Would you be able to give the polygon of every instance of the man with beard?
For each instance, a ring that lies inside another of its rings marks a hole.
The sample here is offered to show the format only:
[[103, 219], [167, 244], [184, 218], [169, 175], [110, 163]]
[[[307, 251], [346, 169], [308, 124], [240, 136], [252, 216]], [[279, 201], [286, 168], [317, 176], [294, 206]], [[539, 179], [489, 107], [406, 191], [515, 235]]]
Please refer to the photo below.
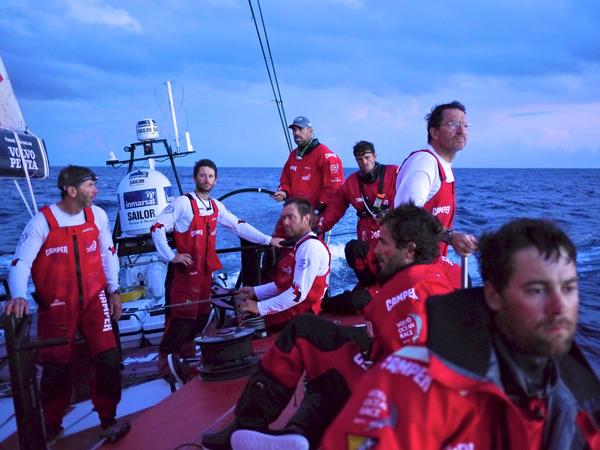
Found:
[[[382, 220], [380, 238], [375, 250], [379, 267], [380, 285], [372, 288], [373, 298], [365, 308], [366, 327], [341, 326], [316, 316], [300, 315], [292, 319], [283, 330], [275, 344], [264, 356], [257, 371], [250, 379], [236, 406], [234, 421], [220, 432], [204, 434], [202, 444], [209, 449], [244, 448], [273, 448], [302, 449], [317, 448], [324, 431], [344, 404], [352, 388], [374, 361], [403, 345], [425, 342], [426, 334], [423, 303], [428, 296], [450, 292], [459, 286], [448, 279], [443, 261], [439, 260], [439, 238], [442, 228], [438, 221], [426, 211], [413, 205], [407, 204], [388, 213]], [[304, 399], [283, 430], [276, 435], [269, 434], [268, 427], [286, 407], [304, 373], [306, 374], [306, 391]]]
[[[299, 115], [289, 126], [292, 131], [297, 148], [290, 153], [280, 176], [280, 185], [272, 197], [278, 201], [283, 201], [292, 196], [305, 198], [310, 202], [313, 214], [318, 217], [326, 208], [331, 197], [342, 184], [344, 177], [341, 159], [332, 151], [314, 136], [312, 125], [308, 118]], [[283, 231], [280, 220], [276, 227], [275, 236], [283, 236]]]
[[373, 143], [366, 141], [358, 141], [353, 148], [353, 155], [358, 165], [359, 170], [346, 179], [342, 186], [331, 198], [330, 204], [326, 211], [322, 214], [318, 222], [318, 231], [326, 232], [330, 230], [344, 215], [350, 204], [354, 207], [358, 216], [357, 227], [357, 239], [350, 240], [345, 247], [345, 254], [348, 264], [354, 271], [360, 284], [366, 286], [373, 284], [375, 277], [376, 268], [374, 262], [368, 260], [369, 249], [374, 247], [378, 239], [380, 226], [378, 220], [389, 208], [393, 207], [398, 166], [380, 164], [377, 160], [377, 156]]
[[543, 220], [519, 219], [506, 224], [496, 232], [484, 235], [479, 242], [480, 269], [484, 283], [483, 288], [464, 290], [427, 301], [429, 335], [426, 347], [406, 347], [389, 356], [361, 380], [343, 410], [326, 433], [323, 443], [324, 449], [492, 449], [600, 449], [600, 382], [581, 351], [573, 342], [579, 307], [575, 247], [566, 234], [552, 223]]
[[61, 193], [60, 202], [42, 208], [29, 222], [19, 241], [9, 273], [10, 290], [15, 297], [4, 305], [4, 311], [19, 318], [29, 310], [26, 299], [27, 283], [30, 273], [36, 290], [33, 296], [38, 304], [38, 339], [68, 338], [67, 344], [39, 349], [38, 362], [42, 369], [40, 389], [46, 436], [48, 443], [55, 441], [63, 431], [62, 420], [67, 411], [72, 392], [72, 365], [75, 349], [75, 338], [78, 331], [84, 338], [92, 356], [94, 369], [91, 391], [92, 402], [104, 429], [115, 423], [116, 407], [121, 398], [120, 357], [111, 319], [117, 321], [122, 313], [118, 281], [119, 264], [114, 249], [107, 216], [104, 210], [92, 204], [97, 194], [96, 175], [89, 168], [71, 165], [61, 170], [58, 176], [58, 187]]
[[[210, 197], [210, 193], [217, 181], [217, 168], [214, 162], [208, 159], [202, 159], [196, 162], [193, 171], [195, 190], [177, 198], [160, 213], [156, 222], [151, 228], [153, 242], [161, 258], [169, 262], [166, 284], [166, 300], [168, 305], [191, 304], [167, 309], [164, 332], [159, 348], [158, 368], [161, 375], [165, 376], [170, 373], [169, 366], [174, 364], [172, 358], [181, 352], [182, 344], [191, 342], [196, 334], [203, 330], [207, 323], [210, 303], [192, 303], [210, 298], [212, 281], [212, 272], [222, 267], [216, 252], [216, 226], [219, 224], [231, 230], [239, 237], [258, 244], [278, 246], [282, 238], [273, 238], [262, 233], [227, 210], [222, 203]], [[167, 241], [166, 230], [172, 230], [177, 253], [174, 253]], [[170, 361], [166, 358], [173, 353]]]
[[311, 206], [308, 200], [298, 197], [291, 197], [285, 201], [280, 220], [287, 240], [293, 244], [291, 250], [277, 262], [274, 281], [263, 285], [242, 287], [238, 296], [242, 301], [240, 308], [241, 312], [264, 316], [267, 329], [271, 330], [280, 329], [294, 316], [301, 313], [319, 313], [322, 299], [327, 289], [331, 258], [328, 248], [311, 230]]
[[457, 101], [444, 104], [436, 105], [426, 117], [429, 148], [412, 152], [402, 163], [396, 182], [396, 194], [394, 207], [411, 201], [427, 210], [440, 220], [445, 229], [440, 248], [442, 255], [446, 255], [449, 244], [461, 255], [468, 255], [476, 249], [477, 241], [474, 236], [452, 230], [456, 208], [455, 182], [452, 165], [457, 153], [466, 146], [470, 124], [467, 120], [465, 106]]

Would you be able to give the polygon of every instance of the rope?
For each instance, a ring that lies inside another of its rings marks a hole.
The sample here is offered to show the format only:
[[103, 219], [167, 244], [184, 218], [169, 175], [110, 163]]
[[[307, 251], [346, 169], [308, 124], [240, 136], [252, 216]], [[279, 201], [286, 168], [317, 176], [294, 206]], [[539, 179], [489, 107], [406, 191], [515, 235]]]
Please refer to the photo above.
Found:
[[[261, 49], [271, 87], [276, 104], [278, 113], [285, 137], [289, 152], [293, 150], [290, 136], [287, 127], [287, 121], [283, 107], [283, 103], [276, 75], [274, 63], [273, 61], [265, 25], [260, 4], [260, 0], [257, 0], [258, 7], [261, 18], [263, 33], [265, 36], [265, 41], [269, 54], [270, 66], [265, 51], [265, 47], [258, 25], [251, 0], [247, 0], [251, 11], [253, 21]], [[273, 76], [271, 73], [272, 70]]]

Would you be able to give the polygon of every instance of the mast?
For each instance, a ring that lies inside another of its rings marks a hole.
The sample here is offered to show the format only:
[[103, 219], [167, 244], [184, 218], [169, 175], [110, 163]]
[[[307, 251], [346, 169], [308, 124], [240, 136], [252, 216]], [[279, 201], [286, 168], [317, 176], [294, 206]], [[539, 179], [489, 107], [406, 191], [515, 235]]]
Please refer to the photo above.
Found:
[[169, 80], [166, 81], [169, 100], [169, 106], [171, 114], [175, 136], [175, 144], [177, 149], [177, 153], [180, 153], [180, 149], [179, 136], [178, 128], [174, 106], [173, 99], [171, 83]]

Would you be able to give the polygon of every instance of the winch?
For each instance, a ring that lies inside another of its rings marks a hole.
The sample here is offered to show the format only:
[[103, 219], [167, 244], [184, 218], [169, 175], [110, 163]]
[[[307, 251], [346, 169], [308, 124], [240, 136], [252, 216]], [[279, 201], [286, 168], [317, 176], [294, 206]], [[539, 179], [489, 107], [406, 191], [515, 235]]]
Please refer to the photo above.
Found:
[[202, 380], [213, 381], [235, 379], [252, 373], [259, 362], [259, 357], [254, 354], [252, 346], [252, 339], [255, 332], [254, 328], [238, 327], [229, 327], [217, 330], [215, 334], [202, 336], [194, 339], [200, 348], [201, 359], [198, 368]]

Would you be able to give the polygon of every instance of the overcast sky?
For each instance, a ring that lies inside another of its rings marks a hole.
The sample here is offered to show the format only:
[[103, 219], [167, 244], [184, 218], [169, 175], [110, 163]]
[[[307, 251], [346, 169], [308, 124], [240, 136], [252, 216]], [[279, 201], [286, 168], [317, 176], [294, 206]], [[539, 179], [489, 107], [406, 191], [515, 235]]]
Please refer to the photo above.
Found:
[[[262, 0], [262, 8], [289, 123], [296, 115], [309, 116], [319, 139], [341, 155], [346, 167], [354, 166], [350, 148], [361, 138], [374, 142], [382, 162], [400, 163], [408, 152], [426, 145], [425, 115], [434, 104], [458, 99], [467, 106], [471, 127], [468, 146], [457, 156], [455, 167], [600, 167], [600, 9], [596, 0], [393, 1], [377, 0]], [[211, 157], [221, 166], [282, 166], [287, 150], [247, 0], [2, 0], [0, 7], [0, 51], [28, 127], [46, 140], [51, 164], [103, 165], [110, 150], [124, 158], [123, 146], [135, 141], [135, 123], [144, 117], [156, 118], [163, 136], [173, 138], [164, 81], [172, 79], [181, 133], [188, 129], [199, 157]]]

